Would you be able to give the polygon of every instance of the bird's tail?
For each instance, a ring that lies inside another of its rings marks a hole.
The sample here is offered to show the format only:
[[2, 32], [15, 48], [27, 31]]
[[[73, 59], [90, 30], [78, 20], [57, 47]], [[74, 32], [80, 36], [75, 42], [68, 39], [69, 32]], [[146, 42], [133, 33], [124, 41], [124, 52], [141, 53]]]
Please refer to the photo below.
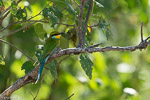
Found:
[[35, 84], [39, 81], [41, 76], [44, 65], [45, 65], [46, 59], [44, 59], [41, 64], [38, 74], [37, 80], [36, 80]]

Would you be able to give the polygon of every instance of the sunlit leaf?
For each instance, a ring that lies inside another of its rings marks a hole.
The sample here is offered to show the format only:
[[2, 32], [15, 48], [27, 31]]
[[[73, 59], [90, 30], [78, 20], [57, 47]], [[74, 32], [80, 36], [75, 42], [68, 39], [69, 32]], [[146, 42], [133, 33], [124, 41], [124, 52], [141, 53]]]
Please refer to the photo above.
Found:
[[22, 65], [21, 70], [25, 70], [25, 72], [26, 74], [32, 70], [34, 69], [33, 62], [29, 61], [27, 61]]
[[105, 7], [99, 2], [94, 0], [94, 2], [95, 2], [97, 6], [101, 8], [101, 7]]
[[14, 0], [12, 3], [11, 1], [11, 6], [12, 8], [16, 8], [17, 6], [17, 4]]
[[87, 76], [91, 79], [92, 79], [92, 67], [93, 63], [90, 59], [86, 54], [81, 54], [80, 57], [80, 63]]
[[15, 1], [14, 0], [11, 4], [11, 7], [10, 12], [14, 15], [16, 15], [17, 11], [17, 5]]
[[57, 73], [56, 65], [57, 67], [57, 62], [58, 61], [55, 60], [51, 61], [48, 65], [48, 66], [50, 69], [51, 74], [54, 79], [57, 79], [58, 76]]
[[5, 65], [5, 63], [4, 59], [0, 54], [0, 65]]

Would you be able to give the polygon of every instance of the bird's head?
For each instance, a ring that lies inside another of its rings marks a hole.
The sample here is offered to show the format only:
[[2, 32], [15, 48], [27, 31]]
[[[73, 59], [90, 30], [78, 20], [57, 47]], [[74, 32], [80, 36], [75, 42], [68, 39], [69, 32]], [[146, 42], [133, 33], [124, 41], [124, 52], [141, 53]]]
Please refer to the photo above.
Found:
[[65, 34], [62, 32], [60, 33], [56, 31], [54, 33], [53, 31], [50, 35], [50, 37], [54, 39], [58, 39], [59, 40], [60, 39], [62, 34]]

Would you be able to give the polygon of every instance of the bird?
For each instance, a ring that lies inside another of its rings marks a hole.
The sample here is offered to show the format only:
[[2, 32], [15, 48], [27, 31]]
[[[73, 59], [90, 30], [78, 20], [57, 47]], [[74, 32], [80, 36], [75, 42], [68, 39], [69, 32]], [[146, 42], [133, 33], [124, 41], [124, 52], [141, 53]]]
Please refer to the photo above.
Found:
[[37, 78], [35, 84], [39, 81], [42, 73], [43, 68], [45, 64], [49, 58], [56, 50], [56, 49], [58, 46], [61, 35], [62, 34], [64, 33], [59, 33], [56, 31], [53, 32], [51, 32], [50, 36], [46, 41], [44, 45], [43, 51], [40, 59], [40, 68], [39, 69]]

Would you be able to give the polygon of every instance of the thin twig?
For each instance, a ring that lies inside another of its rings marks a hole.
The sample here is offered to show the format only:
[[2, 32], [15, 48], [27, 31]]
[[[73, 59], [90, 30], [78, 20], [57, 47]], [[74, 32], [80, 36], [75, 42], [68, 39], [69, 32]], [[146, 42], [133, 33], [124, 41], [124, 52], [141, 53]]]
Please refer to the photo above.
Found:
[[20, 49], [18, 48], [14, 45], [0, 38], [0, 42], [2, 42], [14, 48], [19, 51], [24, 55], [30, 60], [34, 62], [36, 61], [31, 58], [24, 52]]
[[[69, 57], [70, 56], [67, 56], [65, 57], [58, 62], [56, 66], [59, 66], [62, 62], [63, 61]], [[50, 68], [44, 67], [46, 70], [50, 70]]]
[[34, 99], [34, 96], [30, 90], [29, 92]]
[[143, 42], [143, 22], [141, 22], [141, 42]]
[[36, 99], [39, 93], [41, 86], [43, 82], [44, 77], [45, 73], [41, 79], [40, 85], [36, 94], [34, 98], [33, 99], [33, 100], [37, 100]]
[[0, 31], [1, 32], [5, 30], [7, 28], [11, 26], [17, 24], [25, 23], [29, 22], [27, 23], [32, 22], [39, 22], [48, 23], [48, 21], [45, 21], [41, 19], [42, 20], [31, 20], [19, 21], [12, 23], [7, 26], [2, 28]]
[[79, 7], [81, 6], [74, 0], [73, 0], [75, 4]]
[[55, 24], [59, 24], [67, 26], [75, 27], [75, 25], [68, 24], [62, 23], [57, 23]]
[[53, 1], [50, 1], [39, 13], [34, 16], [30, 17], [28, 20], [32, 19], [33, 18], [34, 18], [42, 13], [42, 11]]
[[64, 100], [70, 100], [71, 97], [74, 96], [74, 93], [72, 94], [68, 97]]
[[87, 47], [88, 48], [93, 48], [97, 47], [102, 44], [104, 43], [99, 43], [94, 45]]
[[17, 32], [23, 29], [27, 26], [31, 26], [33, 24], [37, 22], [32, 22], [34, 23], [31, 23], [18, 29], [9, 33], [2, 36], [1, 38], [4, 38]]
[[88, 11], [86, 15], [85, 23], [82, 31], [82, 41], [83, 45], [82, 43], [84, 49], [85, 37], [85, 35], [87, 28], [89, 18], [90, 14], [93, 4], [93, 0], [90, 0], [89, 5]]
[[89, 27], [96, 27], [100, 24], [98, 22], [97, 24], [88, 26]]

